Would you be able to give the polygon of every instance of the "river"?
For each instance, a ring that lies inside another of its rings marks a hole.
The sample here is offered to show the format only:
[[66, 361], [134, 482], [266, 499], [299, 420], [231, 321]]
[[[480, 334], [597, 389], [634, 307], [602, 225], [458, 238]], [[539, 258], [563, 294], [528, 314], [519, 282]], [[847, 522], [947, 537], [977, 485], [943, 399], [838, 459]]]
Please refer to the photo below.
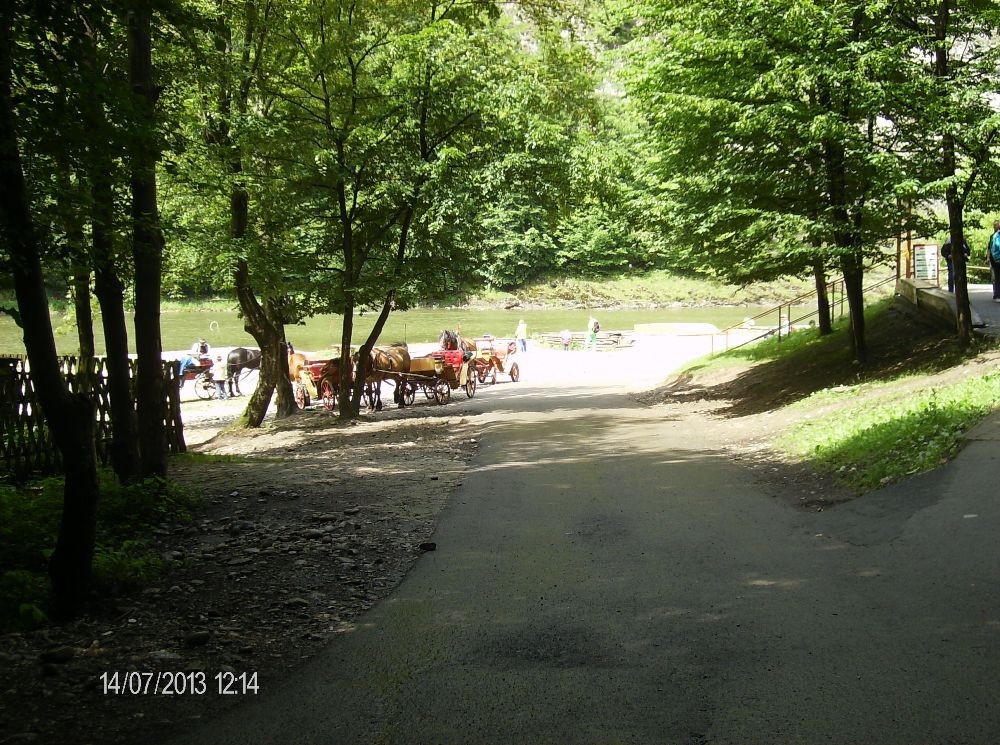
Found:
[[[529, 335], [563, 330], [584, 331], [590, 314], [599, 320], [603, 330], [630, 330], [638, 323], [708, 323], [723, 328], [765, 311], [767, 307], [751, 306], [728, 307], [712, 306], [630, 310], [532, 309], [500, 309], [434, 308], [391, 313], [381, 338], [384, 343], [400, 340], [414, 343], [435, 341], [443, 328], [458, 329], [466, 336], [494, 335], [500, 337], [511, 337], [520, 318], [527, 322]], [[245, 331], [237, 312], [183, 310], [164, 312], [161, 317], [162, 343], [165, 350], [187, 349], [197, 338], [204, 338], [213, 346], [226, 347], [255, 344]], [[286, 336], [298, 350], [323, 350], [339, 343], [342, 318], [336, 315], [320, 315], [286, 329]], [[0, 354], [24, 352], [20, 331], [8, 316], [0, 316]], [[60, 328], [55, 338], [60, 354], [73, 354], [78, 349], [75, 328]], [[376, 313], [366, 313], [355, 318], [354, 343], [359, 344], [365, 339], [375, 321]], [[103, 354], [104, 344], [99, 315], [94, 317], [97, 352]], [[61, 314], [52, 313], [53, 328], [58, 328], [62, 322]], [[760, 324], [775, 324], [777, 318], [764, 318]]]

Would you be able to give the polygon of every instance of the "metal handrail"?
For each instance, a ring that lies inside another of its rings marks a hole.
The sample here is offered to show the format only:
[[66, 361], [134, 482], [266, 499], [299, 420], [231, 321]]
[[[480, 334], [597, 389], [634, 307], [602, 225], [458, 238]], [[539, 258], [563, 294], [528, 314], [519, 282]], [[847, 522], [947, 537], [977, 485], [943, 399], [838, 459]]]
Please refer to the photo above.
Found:
[[[742, 322], [729, 326], [718, 333], [723, 333], [740, 328], [748, 321], [755, 321], [762, 317], [766, 316], [785, 305], [789, 305], [797, 303], [802, 300], [813, 297], [816, 293], [815, 289], [782, 303], [756, 315], [745, 319]], [[829, 294], [835, 295], [837, 286], [843, 284], [843, 279], [838, 280], [832, 280], [826, 283], [826, 287]]]
[[[777, 334], [780, 342], [782, 336], [781, 309], [787, 305], [789, 309], [787, 316], [788, 333], [790, 333], [793, 323], [803, 321], [819, 314], [818, 309], [792, 320], [790, 311], [793, 303], [810, 296], [808, 294], [778, 305], [755, 317], [755, 319], [777, 311], [778, 315], [778, 325], [774, 328], [768, 329], [763, 333], [731, 347], [727, 345], [723, 351], [731, 351]], [[896, 277], [892, 276], [863, 288], [862, 294], [896, 281]], [[842, 292], [840, 300], [840, 318], [843, 318], [843, 306], [846, 295]], [[740, 328], [739, 324], [718, 333], [725, 333], [728, 341], [728, 332]], [[843, 284], [843, 279], [828, 283], [828, 286], [839, 283]], [[712, 355], [715, 355], [714, 344], [715, 334], [712, 338]], [[831, 306], [836, 305], [836, 300]], [[811, 294], [815, 295], [815, 291]]]

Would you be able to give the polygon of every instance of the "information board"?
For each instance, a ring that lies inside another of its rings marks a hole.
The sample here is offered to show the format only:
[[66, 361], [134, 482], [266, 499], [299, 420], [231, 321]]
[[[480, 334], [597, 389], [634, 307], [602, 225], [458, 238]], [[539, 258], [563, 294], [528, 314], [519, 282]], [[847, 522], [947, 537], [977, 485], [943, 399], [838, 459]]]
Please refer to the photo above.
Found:
[[914, 244], [913, 248], [914, 252], [914, 275], [916, 279], [934, 282], [938, 282], [938, 272], [939, 254], [938, 245], [934, 243], [929, 243], [925, 244]]

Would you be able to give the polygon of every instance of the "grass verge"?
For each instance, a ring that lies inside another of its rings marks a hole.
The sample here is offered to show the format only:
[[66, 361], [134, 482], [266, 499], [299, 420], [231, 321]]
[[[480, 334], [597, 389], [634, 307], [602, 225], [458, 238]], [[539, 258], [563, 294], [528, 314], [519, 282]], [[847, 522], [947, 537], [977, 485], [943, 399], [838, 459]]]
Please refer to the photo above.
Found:
[[[879, 301], [865, 311], [872, 358], [867, 365], [856, 365], [851, 356], [845, 323], [821, 338], [815, 330], [803, 330], [781, 340], [771, 339], [713, 357], [695, 360], [681, 373], [674, 393], [684, 393], [685, 386], [699, 389], [699, 396], [728, 401], [725, 414], [736, 417], [761, 414], [777, 416], [784, 426], [771, 445], [778, 451], [833, 477], [856, 491], [866, 491], [939, 466], [955, 456], [962, 447], [964, 433], [1000, 406], [1000, 372], [992, 364], [984, 374], [983, 357], [972, 363], [977, 354], [996, 356], [997, 339], [980, 339], [973, 350], [961, 350], [952, 335], [925, 322], [888, 301]], [[712, 371], [733, 367], [720, 384], [706, 383], [712, 389], [698, 388], [702, 381], [713, 381]]]
[[[1000, 371], [995, 370], [987, 374], [932, 388], [916, 394], [910, 392], [897, 396], [886, 395], [881, 401], [862, 400], [839, 408], [827, 415], [798, 424], [776, 441], [777, 446], [786, 452], [808, 461], [819, 471], [834, 474], [844, 483], [856, 489], [865, 490], [881, 486], [944, 464], [960, 451], [964, 434], [1000, 405]], [[848, 390], [844, 395], [857, 400]]]

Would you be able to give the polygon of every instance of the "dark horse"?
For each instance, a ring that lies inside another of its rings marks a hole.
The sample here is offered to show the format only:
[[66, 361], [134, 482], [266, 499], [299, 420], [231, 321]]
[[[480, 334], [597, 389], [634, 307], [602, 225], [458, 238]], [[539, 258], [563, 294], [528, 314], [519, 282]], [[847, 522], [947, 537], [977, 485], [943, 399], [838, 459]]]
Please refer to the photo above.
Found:
[[261, 362], [261, 349], [238, 347], [229, 352], [227, 359], [227, 381], [229, 389], [229, 395], [242, 395], [239, 386], [240, 375], [245, 370], [259, 370]]
[[462, 338], [458, 331], [443, 330], [439, 338], [439, 345], [442, 350], [459, 350], [476, 352], [476, 342]]

